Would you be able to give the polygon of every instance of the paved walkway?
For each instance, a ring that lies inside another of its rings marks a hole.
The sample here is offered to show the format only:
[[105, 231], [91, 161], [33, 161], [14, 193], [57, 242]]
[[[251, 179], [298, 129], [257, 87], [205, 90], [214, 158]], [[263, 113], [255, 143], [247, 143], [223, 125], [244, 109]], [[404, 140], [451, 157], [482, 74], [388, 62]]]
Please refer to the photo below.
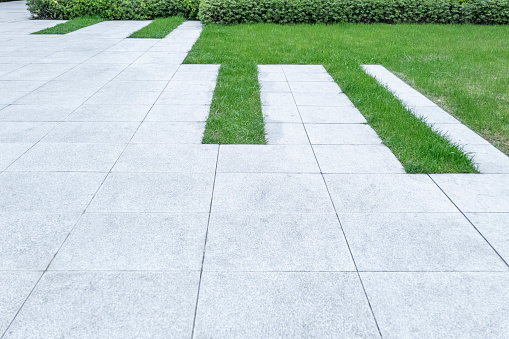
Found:
[[[500, 174], [466, 175], [407, 175], [321, 66], [259, 66], [269, 145], [200, 145], [200, 141], [217, 77], [218, 65], [180, 65], [202, 29], [199, 23], [188, 21], [162, 40], [122, 39], [147, 22], [110, 22], [57, 38], [24, 35], [11, 40], [9, 24], [1, 24], [0, 37], [10, 49], [0, 51], [0, 237], [0, 335], [6, 338], [55, 337], [381, 337], [506, 337], [509, 332], [507, 313], [509, 306], [509, 175]], [[39, 29], [37, 21], [26, 21], [24, 25]]]

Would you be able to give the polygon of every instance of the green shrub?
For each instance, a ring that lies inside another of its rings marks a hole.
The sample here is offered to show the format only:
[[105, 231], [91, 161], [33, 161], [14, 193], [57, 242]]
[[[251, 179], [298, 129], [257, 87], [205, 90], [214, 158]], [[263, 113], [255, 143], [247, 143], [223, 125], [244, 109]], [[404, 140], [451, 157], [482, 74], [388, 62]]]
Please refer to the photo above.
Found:
[[82, 16], [100, 16], [105, 19], [114, 20], [142, 20], [173, 16], [183, 16], [187, 18], [197, 18], [199, 4], [198, 0], [27, 0], [28, 9], [34, 17], [40, 18], [59, 19], [71, 19]]
[[465, 1], [449, 0], [203, 0], [200, 5], [199, 18], [203, 23], [211, 23], [228, 24], [266, 22], [286, 24], [297, 23], [337, 23], [341, 22], [360, 23], [438, 23], [442, 24], [459, 23], [490, 24], [509, 24], [509, 0], [469, 0]]

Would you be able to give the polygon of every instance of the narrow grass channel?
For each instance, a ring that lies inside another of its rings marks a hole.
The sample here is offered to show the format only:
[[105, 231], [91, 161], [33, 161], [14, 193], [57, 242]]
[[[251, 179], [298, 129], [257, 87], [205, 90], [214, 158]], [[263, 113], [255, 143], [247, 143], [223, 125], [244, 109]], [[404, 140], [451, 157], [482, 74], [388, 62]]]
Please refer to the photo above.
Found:
[[469, 157], [408, 112], [396, 98], [361, 69], [360, 64], [381, 64], [394, 72], [502, 150], [509, 154], [509, 57], [509, 42], [499, 38], [509, 34], [508, 26], [439, 25], [363, 25], [349, 24], [327, 25], [292, 25], [255, 24], [226, 26], [207, 25], [185, 62], [190, 63], [222, 63], [217, 87], [205, 133], [204, 143], [263, 143], [264, 139], [257, 81], [256, 64], [323, 64], [336, 81], [404, 166], [408, 173], [467, 173], [476, 171]]
[[84, 17], [79, 17], [57, 25], [53, 27], [47, 28], [37, 32], [31, 34], [66, 34], [80, 29], [89, 26], [96, 24], [105, 20], [105, 19], [99, 17], [93, 16], [82, 16]]
[[150, 38], [159, 39], [163, 38], [176, 28], [178, 26], [185, 21], [185, 18], [176, 16], [178, 17], [174, 17], [162, 18], [154, 19], [150, 24], [131, 34], [128, 38]]

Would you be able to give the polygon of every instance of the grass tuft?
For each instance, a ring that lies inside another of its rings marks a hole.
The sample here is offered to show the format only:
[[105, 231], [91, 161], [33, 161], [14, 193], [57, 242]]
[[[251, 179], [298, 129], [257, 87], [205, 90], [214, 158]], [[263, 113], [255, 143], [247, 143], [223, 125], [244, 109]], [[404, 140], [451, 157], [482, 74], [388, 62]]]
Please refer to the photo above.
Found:
[[37, 32], [31, 34], [66, 34], [80, 29], [89, 26], [96, 24], [105, 20], [105, 19], [95, 16], [85, 16], [72, 19], [67, 21], [67, 22], [59, 24], [53, 27], [47, 28]]
[[185, 18], [176, 16], [176, 17], [161, 18], [155, 19], [148, 25], [135, 32], [131, 34], [128, 38], [145, 38], [162, 39], [172, 31], [178, 26], [185, 21]]

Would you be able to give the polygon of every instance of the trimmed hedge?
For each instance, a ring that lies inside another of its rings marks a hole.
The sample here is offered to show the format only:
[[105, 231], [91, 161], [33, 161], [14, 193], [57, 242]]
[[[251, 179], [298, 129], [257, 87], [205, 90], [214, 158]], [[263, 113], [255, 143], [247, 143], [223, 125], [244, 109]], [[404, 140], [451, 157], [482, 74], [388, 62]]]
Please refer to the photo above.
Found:
[[33, 17], [48, 19], [63, 19], [67, 20], [82, 16], [99, 16], [105, 19], [112, 20], [143, 20], [152, 19], [160, 17], [179, 16], [183, 16], [190, 19], [196, 19], [197, 17], [200, 0], [27, 0], [28, 9], [31, 13]]
[[172, 16], [183, 16], [189, 19], [199, 18], [202, 22], [225, 24], [266, 22], [284, 24], [301, 23], [338, 23], [342, 22], [359, 23], [438, 23], [442, 24], [459, 23], [486, 24], [509, 24], [509, 0], [337, 0], [200, 0], [173, 0], [27, 0], [28, 9], [35, 18], [71, 19], [81, 16], [99, 16], [105, 19], [118, 20], [141, 20]]
[[338, 23], [342, 22], [355, 23], [438, 23], [442, 24], [461, 23], [484, 24], [509, 24], [509, 0], [469, 0], [465, 1], [447, 0], [203, 0], [200, 5], [199, 18], [202, 22], [207, 23], [229, 24], [266, 22], [283, 24], [310, 23]]

